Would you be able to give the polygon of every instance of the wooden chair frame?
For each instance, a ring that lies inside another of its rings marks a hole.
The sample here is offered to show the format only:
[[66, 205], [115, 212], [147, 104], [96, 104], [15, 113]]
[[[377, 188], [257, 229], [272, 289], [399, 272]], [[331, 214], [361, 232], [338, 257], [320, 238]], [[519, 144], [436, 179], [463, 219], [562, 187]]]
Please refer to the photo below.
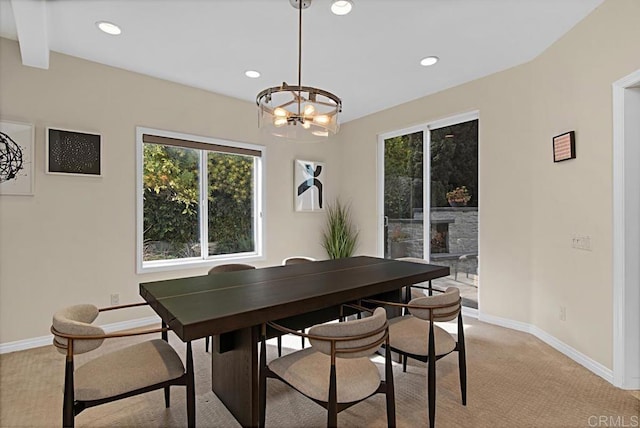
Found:
[[[195, 428], [195, 396], [193, 360], [191, 342], [187, 342], [186, 361], [185, 373], [178, 378], [124, 393], [118, 395], [97, 400], [91, 400], [85, 401], [75, 400], [74, 379], [74, 341], [118, 338], [160, 333], [163, 340], [168, 342], [168, 333], [169, 329], [163, 321], [162, 328], [125, 332], [121, 332], [99, 335], [75, 335], [67, 334], [57, 331], [52, 325], [51, 332], [55, 335], [66, 339], [68, 345], [64, 346], [54, 341], [54, 346], [66, 350], [65, 377], [63, 407], [63, 427], [73, 427], [75, 417], [85, 409], [158, 389], [164, 389], [165, 405], [167, 409], [170, 405], [170, 385], [184, 385], [186, 389], [186, 396], [188, 427]], [[135, 303], [97, 309], [102, 312], [147, 305], [149, 303]]]
[[[269, 369], [266, 360], [266, 348], [267, 326], [287, 334], [293, 334], [312, 340], [331, 342], [331, 360], [329, 392], [328, 401], [317, 400], [304, 394], [305, 396], [328, 410], [327, 427], [336, 427], [338, 413], [378, 393], [386, 394], [387, 417], [388, 427], [396, 427], [395, 406], [395, 400], [392, 365], [389, 353], [385, 356], [385, 378], [374, 393], [358, 401], [345, 403], [337, 403], [336, 358], [341, 358], [336, 354], [354, 353], [376, 348], [382, 345], [389, 346], [389, 327], [386, 320], [384, 325], [372, 332], [364, 334], [345, 337], [331, 337], [308, 334], [286, 328], [273, 322], [268, 322], [262, 325], [261, 336], [259, 385], [259, 427], [264, 428], [266, 416], [266, 378], [276, 378], [299, 392], [295, 387], [287, 382]], [[345, 350], [335, 348], [338, 342], [364, 339], [375, 336], [384, 332], [382, 337], [374, 343], [365, 346]], [[370, 309], [351, 304], [347, 305], [361, 311], [372, 313]]]
[[[408, 303], [402, 303], [383, 301], [371, 299], [362, 300], [363, 302], [378, 305], [390, 306], [403, 308], [403, 310], [414, 309], [429, 309], [428, 355], [418, 355], [405, 352], [388, 345], [388, 343], [383, 346], [387, 349], [397, 353], [403, 357], [403, 372], [406, 372], [407, 358], [412, 358], [427, 363], [427, 384], [430, 428], [435, 426], [436, 374], [436, 361], [455, 351], [458, 351], [458, 356], [459, 372], [462, 404], [466, 406], [467, 398], [466, 359], [466, 355], [464, 335], [464, 330], [461, 307], [463, 299], [459, 298], [458, 301], [449, 304], [433, 305], [412, 305]], [[437, 356], [435, 350], [434, 309], [456, 308], [448, 312], [438, 313], [436, 317], [445, 317], [457, 315], [457, 326], [458, 338], [456, 342], [456, 347], [450, 352]], [[443, 292], [432, 288], [429, 284], [429, 296], [432, 296], [432, 291]], [[410, 289], [409, 287], [406, 294], [410, 296]]]

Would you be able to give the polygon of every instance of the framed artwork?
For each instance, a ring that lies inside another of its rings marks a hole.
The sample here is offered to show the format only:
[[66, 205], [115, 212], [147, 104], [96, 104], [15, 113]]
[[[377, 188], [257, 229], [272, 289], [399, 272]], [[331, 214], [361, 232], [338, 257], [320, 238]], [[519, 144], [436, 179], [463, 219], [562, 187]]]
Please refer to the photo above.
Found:
[[576, 158], [575, 137], [575, 131], [571, 131], [566, 133], [553, 137], [553, 144], [554, 162], [558, 162], [570, 159]]
[[34, 191], [34, 132], [32, 124], [4, 121], [3, 119], [0, 123], [0, 195], [33, 195]]
[[324, 211], [324, 190], [325, 164], [320, 162], [301, 160], [294, 160], [294, 201], [295, 211], [306, 212], [320, 212]]
[[47, 127], [46, 132], [46, 172], [50, 174], [61, 174], [70, 175], [93, 176], [100, 177], [102, 174], [102, 146], [101, 135], [97, 134], [78, 131], [52, 128]]

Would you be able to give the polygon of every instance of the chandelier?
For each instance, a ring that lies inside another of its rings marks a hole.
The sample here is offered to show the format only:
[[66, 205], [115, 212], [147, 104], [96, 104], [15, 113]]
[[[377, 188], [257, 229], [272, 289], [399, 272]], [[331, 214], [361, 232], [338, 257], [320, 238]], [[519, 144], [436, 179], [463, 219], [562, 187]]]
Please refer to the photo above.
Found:
[[262, 131], [277, 137], [302, 141], [319, 141], [338, 132], [339, 127], [338, 116], [342, 109], [342, 103], [339, 97], [327, 91], [309, 86], [301, 86], [302, 31], [302, 10], [310, 6], [312, 0], [290, 0], [291, 5], [298, 9], [299, 20], [298, 43], [298, 86], [292, 86], [283, 81], [281, 86], [268, 88], [260, 92], [255, 99], [259, 110], [259, 127]]

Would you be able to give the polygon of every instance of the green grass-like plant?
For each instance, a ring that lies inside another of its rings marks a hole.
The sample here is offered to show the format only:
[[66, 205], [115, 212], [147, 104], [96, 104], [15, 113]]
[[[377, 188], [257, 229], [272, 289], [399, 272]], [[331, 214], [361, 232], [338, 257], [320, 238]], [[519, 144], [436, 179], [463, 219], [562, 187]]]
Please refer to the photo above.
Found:
[[322, 237], [322, 245], [325, 249], [330, 259], [335, 259], [344, 258], [352, 256], [357, 246], [358, 238], [358, 232], [352, 224], [350, 209], [349, 205], [344, 205], [337, 199], [335, 203], [327, 205], [327, 216], [325, 228]]

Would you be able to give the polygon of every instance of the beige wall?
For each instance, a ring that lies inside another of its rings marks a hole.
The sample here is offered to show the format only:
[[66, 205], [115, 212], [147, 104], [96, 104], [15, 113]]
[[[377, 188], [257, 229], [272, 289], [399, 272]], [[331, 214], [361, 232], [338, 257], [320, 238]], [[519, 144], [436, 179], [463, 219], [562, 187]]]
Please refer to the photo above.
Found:
[[[480, 184], [480, 309], [482, 313], [534, 325], [608, 368], [612, 368], [612, 98], [611, 83], [640, 68], [640, 0], [608, 0], [536, 59], [528, 63], [346, 124], [341, 131], [342, 195], [352, 201], [363, 236], [362, 252], [376, 255], [376, 155], [377, 135], [469, 111], [479, 110], [480, 120], [479, 178]], [[551, 137], [569, 130], [576, 130], [577, 159], [554, 165], [551, 148]], [[572, 234], [591, 235], [593, 252], [572, 249], [569, 242]], [[559, 321], [560, 306], [566, 306], [567, 321]], [[348, 165], [373, 165], [368, 169], [356, 168], [355, 174]]]
[[[257, 126], [257, 115], [254, 104], [70, 57], [52, 53], [49, 70], [22, 67], [18, 43], [0, 38], [0, 113], [3, 119], [35, 123], [35, 196], [0, 196], [0, 344], [47, 335], [52, 313], [60, 307], [79, 302], [92, 302], [100, 306], [108, 306], [111, 293], [120, 293], [121, 302], [139, 301], [138, 282], [173, 277], [206, 274], [206, 268], [140, 275], [135, 274], [136, 246], [135, 213], [135, 126], [142, 126], [251, 143], [267, 145], [266, 179], [266, 260], [255, 264], [262, 266], [279, 264], [284, 257], [292, 255], [307, 255], [319, 258], [325, 257], [318, 240], [324, 216], [317, 213], [294, 213], [293, 208], [293, 161], [297, 158], [327, 162], [328, 174], [326, 185], [328, 200], [336, 196], [338, 183], [334, 165], [335, 142], [322, 145], [261, 141]], [[44, 171], [45, 131], [46, 126], [100, 132], [104, 145], [104, 178], [92, 178], [46, 175]], [[150, 310], [128, 312], [131, 318], [152, 315]], [[108, 323], [117, 319], [103, 318]]]

